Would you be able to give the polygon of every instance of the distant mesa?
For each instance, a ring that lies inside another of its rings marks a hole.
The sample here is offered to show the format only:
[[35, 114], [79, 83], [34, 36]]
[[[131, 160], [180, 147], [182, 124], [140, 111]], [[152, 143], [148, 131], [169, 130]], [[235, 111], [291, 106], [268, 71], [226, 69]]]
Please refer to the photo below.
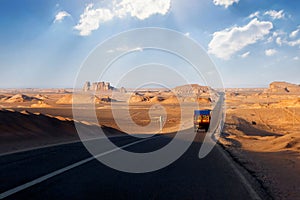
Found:
[[88, 80], [84, 85], [83, 88], [84, 91], [105, 91], [114, 90], [114, 87], [111, 86], [109, 82], [95, 82], [91, 84]]
[[199, 96], [203, 94], [204, 93], [209, 94], [210, 88], [206, 86], [201, 86], [197, 84], [192, 84], [190, 85], [186, 85], [175, 87], [172, 91], [176, 94], [184, 97], [186, 96], [190, 96], [194, 95]]
[[86, 81], [83, 87], [83, 91], [87, 92], [88, 91], [117, 91], [122, 93], [126, 93], [127, 92], [125, 88], [123, 87], [122, 87], [119, 89], [112, 86], [111, 85], [109, 82], [103, 82], [105, 81], [99, 82], [95, 82], [91, 83], [88, 81]]
[[272, 82], [269, 86], [269, 90], [268, 88], [267, 92], [274, 93], [300, 93], [300, 85], [284, 82]]
[[127, 93], [127, 90], [123, 87], [121, 87], [120, 90], [121, 93]]

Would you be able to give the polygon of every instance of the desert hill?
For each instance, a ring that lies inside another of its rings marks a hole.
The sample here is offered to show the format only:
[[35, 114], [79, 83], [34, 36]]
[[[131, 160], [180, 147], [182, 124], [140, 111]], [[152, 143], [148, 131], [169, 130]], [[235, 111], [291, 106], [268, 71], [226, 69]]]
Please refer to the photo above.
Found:
[[76, 132], [75, 122], [85, 129], [88, 137], [95, 137], [99, 126], [90, 124], [85, 122], [78, 122], [68, 118], [56, 116], [52, 116], [44, 114], [38, 113], [32, 113], [25, 110], [20, 112], [12, 110], [6, 109], [0, 109], [0, 153], [12, 151], [32, 147], [50, 144], [67, 141], [78, 140], [77, 130]]
[[[115, 102], [116, 100], [111, 98], [109, 95], [101, 96], [102, 97], [95, 96], [77, 95], [75, 99], [77, 101], [73, 103], [77, 103], [81, 104], [92, 103], [102, 103]], [[56, 104], [72, 104], [73, 102], [73, 95], [71, 94], [67, 94], [65, 95], [56, 101]]]
[[206, 86], [201, 86], [197, 84], [193, 84], [189, 85], [185, 85], [176, 87], [172, 90], [176, 95], [184, 96], [182, 97], [191, 96], [199, 96], [203, 94], [203, 93], [208, 94], [209, 94], [210, 90], [210, 88]]
[[192, 85], [187, 85], [179, 86], [174, 88], [170, 91], [155, 91], [151, 92], [149, 91], [142, 93], [144, 92], [136, 92], [131, 95], [128, 101], [130, 103], [137, 103], [142, 102], [155, 103], [176, 104], [183, 102], [187, 102], [206, 103], [211, 103], [213, 98], [214, 100], [217, 96], [217, 93], [213, 90], [206, 86], [201, 86], [197, 84], [190, 84]]
[[[6, 109], [0, 109], [0, 135], [1, 141], [5, 141], [2, 139], [17, 139], [35, 137], [59, 137], [67, 135], [72, 135], [76, 134], [74, 127], [74, 121], [70, 119], [61, 117], [56, 117], [39, 113], [32, 113], [25, 110], [20, 112], [12, 110]], [[75, 123], [80, 123], [79, 121]]]
[[29, 102], [35, 100], [41, 100], [35, 97], [28, 96], [23, 94], [16, 94], [12, 96], [7, 96], [2, 98], [1, 101], [3, 101], [9, 103], [14, 103]]
[[269, 90], [268, 88], [267, 92], [272, 93], [299, 93], [300, 95], [300, 85], [290, 83], [286, 82], [272, 82], [269, 86]]

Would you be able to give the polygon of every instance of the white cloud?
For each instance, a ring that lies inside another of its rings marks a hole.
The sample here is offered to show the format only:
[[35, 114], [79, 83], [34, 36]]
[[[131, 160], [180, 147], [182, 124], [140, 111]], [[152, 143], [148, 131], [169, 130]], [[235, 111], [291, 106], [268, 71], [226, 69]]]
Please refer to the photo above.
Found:
[[300, 30], [300, 29], [298, 29], [296, 30], [291, 32], [289, 36], [291, 38], [295, 38], [298, 34]]
[[264, 15], [268, 15], [274, 19], [280, 19], [284, 18], [285, 15], [283, 10], [278, 11], [272, 10], [268, 10], [270, 11], [266, 11], [264, 14]]
[[238, 0], [213, 0], [213, 2], [215, 5], [224, 6], [226, 8], [227, 8], [232, 5], [232, 4], [237, 3], [240, 1]]
[[122, 52], [138, 51], [141, 52], [145, 50], [141, 47], [131, 48], [130, 48], [126, 46], [122, 46], [124, 47], [118, 47], [115, 49], [111, 49], [107, 51], [107, 53]]
[[296, 56], [292, 59], [295, 60], [299, 60], [299, 58], [300, 57]]
[[266, 43], [270, 43], [273, 42], [273, 37], [271, 35], [270, 38], [269, 36], [266, 42]]
[[112, 5], [108, 5], [109, 8], [93, 8], [94, 6], [93, 4], [89, 4], [85, 9], [83, 14], [80, 15], [80, 19], [78, 23], [73, 29], [79, 30], [80, 35], [85, 36], [90, 35], [92, 31], [97, 30], [100, 26], [100, 24], [111, 20], [116, 17], [118, 18], [122, 18], [128, 15], [138, 18], [139, 20], [143, 20], [155, 14], [159, 14], [164, 15], [168, 12], [171, 6], [171, 0], [113, 0]]
[[268, 56], [272, 56], [278, 52], [274, 49], [268, 49], [266, 50], [265, 51], [265, 55]]
[[184, 35], [188, 37], [190, 36], [190, 33], [188, 32], [187, 31]]
[[276, 43], [280, 46], [282, 46], [283, 41], [282, 41], [281, 37], [277, 37], [276, 39]]
[[248, 18], [252, 18], [250, 19], [257, 17], [259, 17], [260, 12], [258, 11], [257, 11], [253, 13], [248, 16]]
[[276, 37], [280, 35], [286, 35], [286, 32], [285, 32], [281, 30], [277, 30], [279, 31], [274, 31], [273, 33], [273, 37]]
[[290, 46], [295, 46], [300, 45], [300, 39], [294, 41], [290, 41], [286, 43]]
[[61, 11], [57, 13], [55, 17], [54, 23], [59, 22], [60, 22], [66, 17], [72, 16], [67, 12], [65, 11]]
[[80, 35], [85, 36], [90, 35], [93, 30], [97, 30], [99, 27], [101, 22], [102, 23], [111, 20], [113, 17], [113, 15], [109, 9], [102, 8], [94, 9], [93, 8], [93, 4], [89, 4], [85, 9], [84, 13], [80, 15], [80, 18], [79, 23], [73, 28], [80, 31]]
[[239, 55], [243, 58], [245, 58], [249, 56], [250, 54], [249, 50], [248, 52], [246, 52], [241, 55]]
[[241, 27], [234, 27], [213, 33], [213, 37], [208, 46], [208, 52], [218, 57], [226, 60], [230, 59], [231, 56], [245, 47], [251, 44], [253, 44], [260, 40], [264, 38], [264, 36], [268, 35], [273, 27], [272, 23], [268, 21], [259, 21], [255, 18], [246, 25]]
[[128, 14], [133, 17], [135, 17], [141, 20], [148, 18], [152, 15], [157, 14], [165, 15], [169, 10], [171, 6], [171, 0], [122, 0], [118, 3], [114, 2], [114, 11], [115, 15], [121, 18], [125, 17]]

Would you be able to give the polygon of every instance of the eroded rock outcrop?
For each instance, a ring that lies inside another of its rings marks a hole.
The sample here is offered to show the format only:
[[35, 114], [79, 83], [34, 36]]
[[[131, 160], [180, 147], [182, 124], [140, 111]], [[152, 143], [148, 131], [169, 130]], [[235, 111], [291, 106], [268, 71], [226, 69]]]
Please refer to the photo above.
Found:
[[83, 91], [108, 91], [116, 89], [112, 86], [111, 86], [109, 82], [95, 82], [91, 84], [88, 80], [87, 83], [86, 81], [83, 87]]
[[272, 93], [300, 93], [300, 85], [284, 82], [272, 82], [269, 86], [269, 90], [268, 88], [267, 92]]

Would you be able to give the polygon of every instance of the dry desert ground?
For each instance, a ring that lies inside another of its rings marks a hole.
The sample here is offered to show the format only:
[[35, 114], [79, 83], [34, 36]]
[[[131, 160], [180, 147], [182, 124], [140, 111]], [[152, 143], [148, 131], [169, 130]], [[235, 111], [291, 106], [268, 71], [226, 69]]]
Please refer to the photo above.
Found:
[[[80, 109], [83, 120], [74, 119], [72, 112], [73, 95], [71, 89], [0, 89], [0, 153], [4, 153], [51, 144], [79, 140], [74, 124], [84, 127], [88, 136], [94, 136], [100, 125], [104, 129], [105, 134], [165, 133], [175, 132], [182, 128], [187, 129], [193, 127], [193, 110], [201, 108], [212, 109], [218, 96], [217, 92], [196, 84], [189, 87], [183, 86], [170, 90], [150, 89], [131, 92], [106, 90], [95, 94], [90, 100], [95, 111], [99, 124], [95, 123], [90, 117], [83, 102], [78, 102], [74, 109]], [[223, 147], [235, 160], [256, 178], [260, 181], [261, 185], [276, 199], [300, 199], [300, 94], [300, 86], [283, 82], [272, 82], [268, 88], [226, 89], [226, 119], [225, 126], [218, 141]], [[133, 128], [129, 125], [125, 129], [119, 127], [117, 120], [123, 124], [130, 124], [131, 119], [142, 128], [154, 123], [153, 127], [146, 130]], [[163, 111], [164, 114], [164, 126], [160, 131], [158, 118]], [[118, 111], [117, 115], [113, 115], [113, 110]], [[128, 108], [130, 120], [126, 114]]]

